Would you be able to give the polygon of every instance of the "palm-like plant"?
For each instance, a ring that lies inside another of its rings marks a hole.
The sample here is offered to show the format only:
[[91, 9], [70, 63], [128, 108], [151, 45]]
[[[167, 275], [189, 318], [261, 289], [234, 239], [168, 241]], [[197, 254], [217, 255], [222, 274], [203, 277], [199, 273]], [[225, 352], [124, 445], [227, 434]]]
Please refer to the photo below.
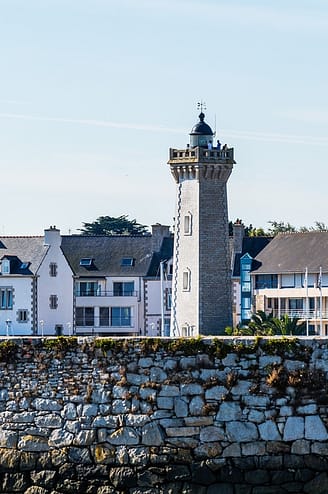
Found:
[[274, 334], [291, 335], [298, 335], [303, 334], [306, 326], [306, 322], [300, 322], [300, 319], [296, 317], [289, 317], [286, 313], [280, 317], [280, 319], [276, 318], [272, 318], [271, 323], [271, 327], [274, 333]]
[[274, 334], [272, 328], [271, 322], [273, 318], [272, 312], [268, 314], [263, 311], [258, 311], [252, 315], [251, 320], [248, 325], [248, 327], [254, 335], [269, 335]]

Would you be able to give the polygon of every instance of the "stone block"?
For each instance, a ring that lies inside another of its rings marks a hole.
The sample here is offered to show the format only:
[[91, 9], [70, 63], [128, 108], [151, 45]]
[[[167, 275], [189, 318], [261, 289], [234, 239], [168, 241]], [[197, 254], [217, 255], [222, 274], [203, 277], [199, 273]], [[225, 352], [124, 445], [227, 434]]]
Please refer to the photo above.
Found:
[[174, 427], [170, 428], [166, 428], [166, 433], [168, 437], [186, 437], [198, 435], [200, 430], [199, 427]]
[[271, 420], [267, 420], [267, 421], [258, 425], [258, 429], [260, 434], [261, 439], [265, 441], [277, 441], [281, 440], [281, 436], [279, 432], [276, 423]]
[[174, 401], [172, 397], [157, 397], [157, 406], [159, 409], [166, 410], [173, 410], [174, 406]]
[[180, 392], [179, 387], [174, 385], [162, 385], [161, 391], [160, 391], [158, 395], [161, 397], [165, 396], [166, 397], [174, 397], [179, 396]]
[[328, 436], [326, 428], [321, 418], [317, 415], [311, 415], [305, 417], [305, 438], [311, 440], [323, 441], [327, 440]]
[[189, 411], [190, 415], [195, 416], [202, 415], [200, 414], [204, 413], [204, 409], [205, 403], [202, 397], [198, 396], [194, 396], [191, 400], [189, 404]]
[[209, 427], [205, 427], [201, 428], [200, 433], [200, 441], [205, 443], [223, 441], [225, 438], [225, 434], [223, 429], [219, 427], [213, 426], [207, 426]]
[[232, 421], [227, 423], [226, 430], [228, 439], [233, 442], [237, 441], [238, 442], [246, 442], [253, 441], [258, 439], [258, 429], [254, 424], [245, 422], [236, 421]]
[[139, 436], [137, 432], [133, 429], [129, 427], [121, 427], [108, 435], [107, 440], [110, 444], [117, 445], [134, 445], [139, 444]]
[[300, 439], [304, 439], [304, 418], [302, 417], [296, 417], [292, 416], [294, 417], [288, 417], [284, 428], [283, 439], [285, 441], [294, 441]]
[[220, 404], [220, 407], [216, 417], [216, 420], [226, 422], [234, 421], [239, 420], [242, 416], [242, 412], [240, 404], [237, 402], [233, 402], [225, 401]]
[[205, 395], [205, 400], [208, 401], [215, 401], [220, 402], [224, 400], [226, 395], [228, 394], [228, 389], [223, 386], [214, 386], [206, 390]]
[[179, 398], [175, 398], [174, 401], [174, 411], [176, 416], [179, 417], [187, 417], [188, 415], [189, 410], [188, 409], [188, 404], [186, 400], [186, 399]]
[[142, 443], [143, 444], [147, 446], [159, 446], [163, 444], [164, 440], [161, 428], [155, 423], [151, 423], [153, 422], [147, 424], [142, 427], [141, 435], [141, 439]]

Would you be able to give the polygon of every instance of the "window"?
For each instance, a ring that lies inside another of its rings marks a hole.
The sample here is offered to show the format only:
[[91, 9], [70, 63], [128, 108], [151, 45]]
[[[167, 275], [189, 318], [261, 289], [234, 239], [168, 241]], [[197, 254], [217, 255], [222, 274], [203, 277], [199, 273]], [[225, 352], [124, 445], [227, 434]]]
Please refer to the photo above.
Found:
[[278, 278], [276, 274], [265, 274], [261, 275], [256, 275], [256, 284], [255, 288], [258, 289], [273, 288], [277, 288], [278, 286]]
[[13, 289], [11, 288], [0, 288], [0, 309], [12, 309], [13, 307]]
[[188, 214], [184, 216], [184, 235], [191, 235], [192, 231], [192, 216], [190, 212], [188, 212]]
[[111, 326], [120, 326], [118, 327], [127, 326], [131, 326], [131, 307], [112, 307], [111, 310]]
[[269, 309], [273, 309], [278, 310], [278, 298], [268, 298], [267, 301], [267, 308]]
[[49, 300], [49, 305], [50, 309], [57, 309], [58, 307], [58, 296], [56, 295], [50, 295]]
[[2, 261], [1, 270], [2, 274], [10, 274], [10, 260], [6, 259], [3, 259]]
[[17, 311], [17, 321], [20, 323], [27, 323], [28, 321], [28, 310], [24, 309], [22, 309]]
[[28, 262], [23, 262], [22, 264], [21, 262], [20, 269], [23, 270], [24, 270], [28, 268], [30, 263]]
[[251, 286], [250, 282], [248, 282], [244, 281], [241, 286], [242, 292], [250, 292], [251, 290]]
[[295, 278], [294, 274], [282, 274], [281, 279], [281, 288], [295, 287]]
[[296, 299], [289, 299], [289, 310], [302, 310], [303, 308], [303, 299], [298, 299], [294, 298]]
[[164, 320], [164, 335], [165, 337], [169, 337], [170, 335], [170, 319], [166, 318]]
[[57, 263], [52, 262], [52, 263], [49, 264], [49, 273], [51, 277], [56, 277], [57, 275]]
[[96, 296], [98, 293], [98, 282], [91, 281], [93, 282], [87, 281], [89, 282], [79, 282], [78, 286], [77, 295], [78, 296]]
[[100, 307], [99, 310], [99, 326], [104, 327], [104, 326], [107, 327], [109, 326], [109, 307]]
[[79, 326], [94, 326], [94, 308], [92, 307], [76, 307], [76, 325]]
[[171, 288], [167, 288], [166, 290], [165, 288], [165, 301], [166, 309], [169, 310], [171, 309], [172, 303], [172, 290]]
[[93, 262], [93, 258], [81, 258], [80, 261], [80, 266], [89, 267], [91, 266]]
[[241, 299], [241, 308], [244, 309], [250, 309], [251, 307], [251, 299], [250, 297], [246, 297]]
[[133, 296], [134, 294], [134, 282], [114, 282], [113, 285], [113, 292], [114, 296]]
[[[314, 287], [316, 278], [316, 275], [312, 274], [308, 274], [307, 279], [307, 287]], [[305, 287], [306, 287], [306, 279], [305, 275], [302, 275], [302, 286]]]
[[134, 264], [134, 259], [130, 257], [125, 257], [121, 259], [121, 266], [133, 266]]
[[190, 291], [190, 271], [189, 269], [183, 272], [183, 290], [186, 291]]

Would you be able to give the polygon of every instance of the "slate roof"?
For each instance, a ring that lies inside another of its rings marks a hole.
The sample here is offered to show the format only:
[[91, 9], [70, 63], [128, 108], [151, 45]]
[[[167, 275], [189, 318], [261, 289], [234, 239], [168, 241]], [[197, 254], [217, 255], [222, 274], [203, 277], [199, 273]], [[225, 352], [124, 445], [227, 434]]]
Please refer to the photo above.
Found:
[[257, 274], [304, 273], [306, 266], [311, 273], [319, 272], [321, 266], [324, 272], [328, 272], [328, 232], [324, 232], [316, 231], [317, 232], [294, 233], [285, 233], [277, 235], [256, 257], [257, 266], [251, 270]]
[[247, 253], [253, 258], [252, 267], [255, 263], [254, 264], [254, 260], [259, 253], [267, 246], [272, 239], [272, 237], [266, 237], [244, 237], [242, 244], [242, 252], [235, 255], [233, 270], [233, 277], [240, 277], [240, 258]]
[[[32, 275], [36, 273], [49, 247], [44, 245], [44, 237], [24, 237], [18, 236], [16, 237], [0, 237], [0, 259], [7, 258], [10, 260], [10, 274], [21, 275]], [[21, 269], [21, 263], [29, 263], [27, 269]], [[0, 276], [11, 276], [7, 274], [1, 275]]]
[[[163, 255], [167, 254], [166, 240], [165, 238], [162, 247], [163, 252], [157, 253], [153, 252], [153, 243], [152, 236], [148, 235], [140, 236], [116, 235], [110, 236], [86, 236], [75, 235], [71, 236], [63, 236], [61, 247], [64, 254], [73, 272], [76, 276], [89, 278], [111, 276], [150, 276], [156, 271], [156, 267]], [[94, 260], [91, 266], [80, 266], [80, 260], [83, 258], [90, 258]], [[132, 266], [122, 266], [121, 263], [124, 257], [133, 258], [134, 262]]]

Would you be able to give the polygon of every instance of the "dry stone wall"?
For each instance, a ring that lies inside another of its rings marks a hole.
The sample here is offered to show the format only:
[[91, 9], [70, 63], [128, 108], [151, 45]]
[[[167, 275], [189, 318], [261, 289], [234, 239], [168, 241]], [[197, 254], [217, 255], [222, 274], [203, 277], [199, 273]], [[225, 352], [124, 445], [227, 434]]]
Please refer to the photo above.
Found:
[[199, 339], [113, 339], [61, 338], [53, 339], [5, 339], [0, 342], [0, 493], [34, 494], [69, 493], [112, 494], [116, 493], [141, 494], [165, 493], [236, 494], [328, 493], [328, 339], [249, 339], [241, 338]]

